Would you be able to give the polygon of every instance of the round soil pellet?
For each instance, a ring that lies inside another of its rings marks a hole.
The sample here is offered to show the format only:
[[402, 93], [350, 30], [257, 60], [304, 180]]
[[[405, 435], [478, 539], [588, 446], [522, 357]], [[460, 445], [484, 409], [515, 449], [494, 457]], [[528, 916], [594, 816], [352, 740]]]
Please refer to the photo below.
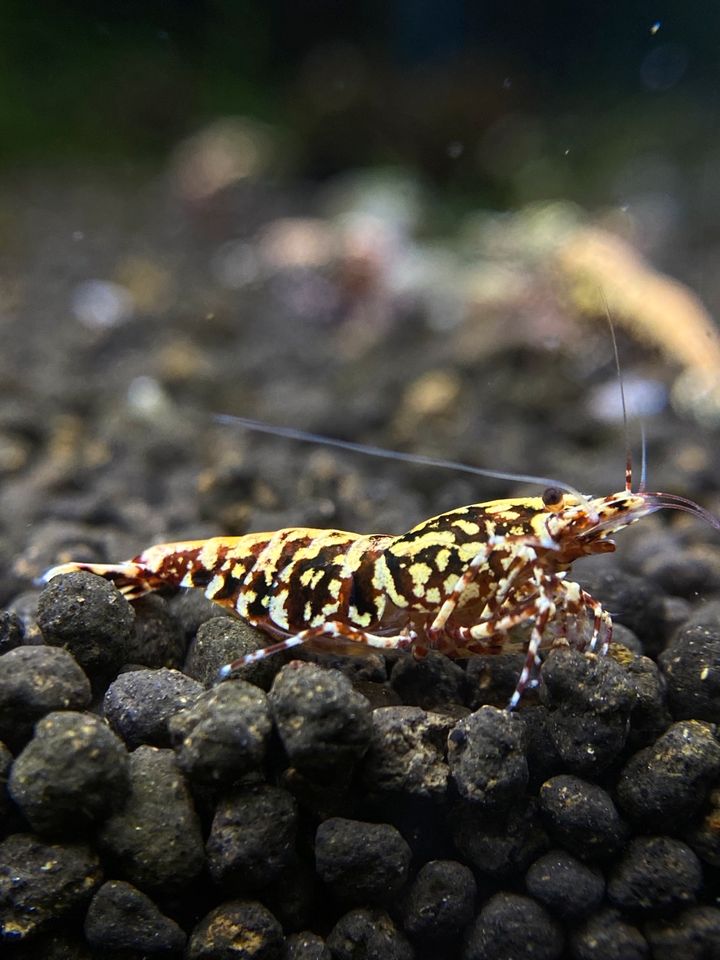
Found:
[[576, 920], [595, 911], [602, 901], [605, 890], [605, 882], [601, 871], [578, 860], [566, 851], [560, 850], [552, 850], [534, 862], [527, 872], [525, 879], [527, 891], [554, 915], [562, 919]]
[[327, 936], [327, 944], [334, 960], [410, 960], [414, 960], [414, 951], [402, 932], [397, 928], [388, 914], [378, 909], [357, 908], [351, 911], [340, 918]]
[[0, 657], [0, 738], [12, 749], [16, 749], [30, 739], [36, 722], [51, 711], [67, 709], [82, 710], [90, 704], [91, 692], [89, 680], [72, 655], [64, 649], [42, 646], [23, 646], [15, 649]]
[[332, 772], [334, 778], [342, 778], [366, 752], [370, 744], [372, 731], [371, 708], [365, 697], [355, 691], [345, 676], [334, 670], [325, 670], [311, 663], [296, 662], [283, 668], [275, 679], [269, 694], [270, 707], [277, 730], [291, 765], [310, 776], [320, 776]]
[[628, 913], [663, 914], [694, 902], [702, 884], [703, 876], [701, 864], [694, 852], [685, 844], [671, 837], [637, 837], [630, 842], [621, 860], [616, 864], [609, 878], [607, 892], [609, 902]]
[[694, 625], [690, 624], [682, 627], [658, 659], [667, 683], [667, 692], [671, 713], [676, 720], [686, 719], [705, 720], [714, 723], [720, 723], [720, 625]]
[[176, 766], [173, 752], [143, 745], [130, 755], [130, 792], [121, 810], [111, 816], [100, 828], [98, 839], [102, 849], [122, 872], [123, 877], [142, 889], [164, 888], [174, 890], [182, 888], [198, 876], [205, 863], [202, 833], [189, 790], [181, 773]]
[[292, 934], [287, 938], [286, 953], [284, 960], [333, 960], [331, 952], [324, 940], [317, 934], [310, 931], [304, 931]]
[[372, 714], [372, 734], [369, 749], [362, 762], [362, 779], [366, 790], [372, 795], [388, 794], [420, 799], [441, 800], [446, 795], [449, 771], [445, 756], [445, 747], [448, 733], [453, 725], [452, 719], [412, 706], [390, 706], [375, 709]]
[[427, 656], [420, 659], [410, 656], [400, 657], [394, 665], [390, 675], [390, 684], [399, 695], [404, 704], [417, 706], [430, 711], [438, 707], [447, 710], [449, 705], [465, 705], [468, 687], [465, 671], [457, 664], [444, 655], [431, 651]]
[[655, 743], [632, 756], [621, 771], [617, 787], [618, 800], [623, 810], [630, 818], [648, 828], [676, 830], [687, 822], [704, 801], [709, 783], [720, 774], [720, 746], [710, 725], [694, 721], [681, 721], [672, 725]]
[[473, 874], [465, 865], [456, 861], [438, 860], [427, 863], [421, 868], [409, 889], [402, 908], [403, 930], [420, 944], [428, 941], [451, 942], [459, 937], [473, 917], [477, 886]]
[[632, 684], [625, 670], [610, 658], [565, 649], [550, 653], [542, 668], [541, 700], [550, 710], [548, 729], [555, 748], [566, 769], [581, 776], [596, 776], [615, 762], [625, 746], [630, 726], [630, 717], [636, 698]]
[[523, 895], [502, 892], [497, 894], [487, 901], [468, 933], [462, 960], [521, 960], [525, 958], [536, 960], [557, 960], [562, 954], [564, 940], [561, 927], [536, 901]]
[[342, 902], [352, 904], [388, 904], [394, 902], [406, 882], [411, 856], [410, 848], [396, 828], [388, 824], [367, 823], [340, 818], [332, 818], [320, 824], [316, 833], [315, 846], [316, 871], [333, 895]]
[[458, 722], [448, 736], [448, 762], [452, 779], [461, 797], [489, 809], [500, 809], [524, 792], [529, 777], [525, 746], [525, 725], [518, 715], [490, 706], [486, 706]]
[[199, 696], [193, 705], [176, 713], [169, 722], [169, 730], [176, 752], [178, 764], [190, 779], [205, 783], [229, 783], [254, 770], [260, 769], [264, 761], [272, 724], [267, 696], [260, 688], [241, 680], [230, 680]]
[[68, 649], [94, 682], [111, 674], [125, 659], [128, 641], [134, 628], [135, 616], [132, 606], [113, 584], [102, 578], [88, 572], [80, 572], [54, 578], [40, 595], [38, 606], [38, 624], [47, 644]]
[[[188, 649], [183, 671], [189, 676], [208, 686], [218, 683], [221, 668], [234, 661], [267, 646], [267, 636], [243, 621], [216, 614], [200, 625]], [[262, 659], [234, 671], [233, 677], [252, 683], [265, 690], [269, 689], [275, 676], [285, 661], [281, 654]]]
[[98, 856], [85, 844], [47, 844], [28, 834], [16, 833], [0, 843], [0, 941], [12, 943], [24, 940], [75, 910], [88, 901], [103, 879]]
[[663, 919], [649, 922], [644, 927], [645, 935], [651, 948], [653, 960], [675, 960], [680, 957], [684, 960], [716, 960], [720, 955], [720, 908], [707, 905], [690, 907], [672, 919], [667, 920]]
[[560, 775], [549, 779], [543, 784], [540, 791], [540, 807], [544, 820], [551, 835], [570, 852], [584, 860], [603, 859], [610, 857], [619, 849], [628, 832], [609, 794], [599, 786], [569, 775]]
[[175, 713], [186, 708], [195, 702], [203, 692], [202, 685], [176, 670], [162, 668], [131, 671], [120, 675], [108, 688], [103, 701], [103, 713], [111, 727], [131, 750], [143, 743], [156, 746], [170, 746], [168, 721]]
[[34, 736], [14, 762], [9, 783], [10, 794], [24, 816], [34, 829], [42, 833], [75, 833], [84, 831], [122, 805], [129, 788], [129, 763], [127, 751], [121, 741], [111, 732], [103, 721], [90, 714], [71, 711], [57, 711], [49, 714], [37, 724]]
[[297, 821], [297, 807], [291, 795], [278, 787], [264, 784], [251, 787], [237, 789], [221, 798], [216, 810], [206, 848], [210, 875], [230, 895], [242, 895], [259, 892], [275, 881], [293, 859]]
[[280, 960], [284, 957], [285, 945], [282, 929], [276, 918], [260, 902], [236, 900], [223, 903], [209, 912], [197, 925], [192, 932], [187, 949], [187, 960], [258, 960]]
[[450, 828], [455, 849], [459, 857], [471, 864], [481, 877], [497, 882], [524, 873], [531, 863], [550, 846], [548, 838], [540, 820], [536, 802], [532, 800], [526, 804], [521, 803], [512, 807], [507, 811], [488, 812], [483, 806], [460, 803], [453, 808], [450, 817]]
[[622, 918], [618, 911], [607, 908], [590, 918], [584, 923], [571, 932], [569, 945], [571, 957], [575, 960], [647, 960], [650, 956], [650, 951], [646, 940], [638, 928]]
[[127, 882], [121, 881], [108, 881], [101, 886], [92, 899], [85, 918], [84, 929], [88, 943], [96, 950], [105, 952], [116, 951], [130, 951], [151, 955], [176, 954], [183, 951], [187, 937], [175, 921], [163, 915], [155, 903], [146, 895]]

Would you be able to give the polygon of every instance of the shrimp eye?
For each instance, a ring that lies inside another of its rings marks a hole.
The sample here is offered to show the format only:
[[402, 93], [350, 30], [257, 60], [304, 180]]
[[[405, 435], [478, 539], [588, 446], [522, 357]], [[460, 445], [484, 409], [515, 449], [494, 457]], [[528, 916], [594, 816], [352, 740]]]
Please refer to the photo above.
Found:
[[543, 492], [542, 497], [543, 502], [546, 507], [550, 507], [557, 506], [561, 504], [564, 496], [563, 492], [559, 487], [549, 487]]

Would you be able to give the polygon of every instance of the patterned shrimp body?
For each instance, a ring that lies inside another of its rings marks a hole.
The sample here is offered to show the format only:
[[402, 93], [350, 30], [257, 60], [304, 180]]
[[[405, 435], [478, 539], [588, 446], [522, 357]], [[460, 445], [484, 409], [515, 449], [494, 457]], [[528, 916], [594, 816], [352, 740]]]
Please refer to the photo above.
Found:
[[521, 643], [526, 650], [525, 663], [509, 706], [516, 706], [538, 665], [540, 651], [558, 642], [604, 653], [612, 637], [612, 621], [599, 602], [566, 577], [574, 559], [615, 550], [612, 534], [663, 507], [688, 511], [720, 529], [720, 522], [691, 501], [663, 493], [631, 492], [629, 480], [625, 490], [597, 500], [550, 487], [540, 496], [467, 505], [424, 521], [404, 535], [362, 535], [350, 532], [299, 527], [242, 536], [154, 545], [129, 561], [116, 564], [68, 563], [49, 570], [43, 579], [82, 570], [110, 579], [131, 600], [165, 587], [193, 587], [269, 635], [275, 642], [224, 667], [221, 676], [273, 653], [301, 646], [352, 653], [368, 648], [411, 650], [421, 658], [432, 648], [453, 657], [502, 652]]

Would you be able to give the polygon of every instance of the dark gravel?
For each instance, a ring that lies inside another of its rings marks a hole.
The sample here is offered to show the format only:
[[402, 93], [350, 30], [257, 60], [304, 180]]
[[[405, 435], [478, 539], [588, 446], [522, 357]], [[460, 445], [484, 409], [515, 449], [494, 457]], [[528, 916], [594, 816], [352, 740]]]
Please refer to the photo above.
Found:
[[161, 955], [177, 955], [183, 952], [187, 938], [178, 924], [163, 914], [149, 897], [125, 881], [108, 881], [101, 886], [92, 899], [85, 918], [84, 929], [88, 942], [95, 950], [108, 954], [112, 951], [132, 951], [150, 956]]
[[[156, 543], [303, 525], [395, 534], [458, 504], [539, 492], [533, 487], [375, 461], [275, 438], [256, 438], [210, 420], [209, 412], [228, 411], [353, 439], [521, 472], [545, 473], [599, 495], [623, 488], [621, 430], [593, 415], [587, 396], [614, 378], [609, 337], [590, 323], [580, 328], [541, 286], [486, 329], [486, 310], [457, 319], [437, 290], [399, 294], [382, 256], [312, 267], [262, 260], [276, 216], [315, 213], [310, 187], [287, 192], [249, 181], [223, 194], [221, 210], [183, 207], [163, 186], [127, 187], [120, 209], [97, 184], [91, 210], [85, 180], [53, 221], [19, 234], [39, 254], [30, 277], [18, 277], [19, 306], [6, 312], [11, 335], [0, 355], [0, 451], [15, 450], [13, 462], [0, 458], [0, 898], [0, 949], [23, 960], [124, 960], [144, 955], [271, 960], [469, 960], [495, 957], [576, 960], [717, 960], [720, 847], [719, 631], [720, 547], [716, 531], [681, 517], [652, 517], [618, 535], [619, 554], [583, 559], [571, 573], [613, 614], [618, 642], [609, 658], [560, 649], [544, 656], [540, 686], [528, 690], [515, 716], [504, 710], [522, 664], [521, 644], [472, 660], [300, 650], [259, 661], [218, 686], [217, 669], [269, 640], [193, 591], [157, 594], [130, 604], [111, 584], [85, 573], [36, 584], [47, 567], [71, 559], [118, 561]], [[647, 427], [652, 484], [716, 509], [720, 451], [705, 431], [666, 412]], [[91, 328], [73, 314], [74, 288], [89, 279], [132, 276], [135, 313]], [[230, 254], [261, 264], [251, 281], [228, 288], [217, 280]], [[622, 360], [648, 374], [648, 355], [620, 334]], [[173, 306], [152, 303], [153, 276]], [[657, 366], [651, 374], [668, 383], [673, 371]], [[77, 226], [93, 243], [67, 240]]]
[[37, 832], [47, 834], [82, 834], [122, 805], [129, 790], [129, 758], [124, 744], [94, 715], [72, 711], [52, 712], [37, 724], [33, 738], [16, 758], [11, 771], [8, 786], [10, 795], [24, 817]]

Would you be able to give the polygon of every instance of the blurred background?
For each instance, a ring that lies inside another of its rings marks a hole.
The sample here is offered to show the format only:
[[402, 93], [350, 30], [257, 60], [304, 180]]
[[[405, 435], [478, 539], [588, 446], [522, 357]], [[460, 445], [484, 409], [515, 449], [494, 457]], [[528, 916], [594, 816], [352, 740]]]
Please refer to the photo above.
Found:
[[718, 467], [710, 438], [720, 417], [720, 343], [713, 319], [720, 305], [720, 125], [720, 7], [700, 2], [545, 4], [419, 0], [362, 3], [229, 0], [5, 2], [0, 11], [0, 550], [10, 570], [0, 593], [78, 548], [91, 557], [138, 550], [152, 538], [231, 533], [287, 522], [397, 531], [456, 503], [507, 495], [519, 487], [392, 466], [384, 467], [215, 424], [211, 412], [234, 413], [338, 436], [466, 460], [494, 469], [548, 474], [597, 493], [622, 486], [624, 440], [606, 311], [617, 327], [631, 413], [646, 419], [652, 485], [713, 499]]

